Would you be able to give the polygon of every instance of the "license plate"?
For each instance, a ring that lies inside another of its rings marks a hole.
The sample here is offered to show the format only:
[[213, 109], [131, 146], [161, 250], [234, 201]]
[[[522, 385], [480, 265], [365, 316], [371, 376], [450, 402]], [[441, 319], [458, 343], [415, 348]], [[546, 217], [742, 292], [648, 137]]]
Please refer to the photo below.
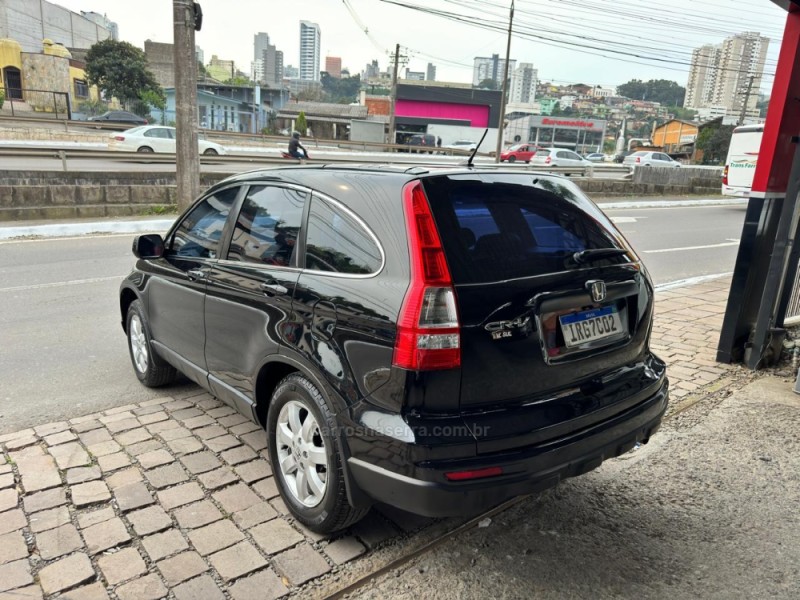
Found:
[[559, 320], [561, 325], [566, 347], [571, 348], [577, 347], [587, 343], [614, 337], [623, 333], [621, 319], [615, 307], [609, 306], [607, 307], [560, 316]]

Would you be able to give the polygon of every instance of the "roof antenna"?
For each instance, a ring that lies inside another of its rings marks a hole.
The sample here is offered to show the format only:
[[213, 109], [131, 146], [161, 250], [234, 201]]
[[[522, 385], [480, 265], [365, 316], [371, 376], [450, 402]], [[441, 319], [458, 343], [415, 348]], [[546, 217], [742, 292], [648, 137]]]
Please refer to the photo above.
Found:
[[466, 164], [467, 167], [472, 168], [473, 164], [473, 160], [478, 150], [485, 138], [488, 132], [488, 128], [486, 128], [483, 135], [473, 151], [472, 152]]

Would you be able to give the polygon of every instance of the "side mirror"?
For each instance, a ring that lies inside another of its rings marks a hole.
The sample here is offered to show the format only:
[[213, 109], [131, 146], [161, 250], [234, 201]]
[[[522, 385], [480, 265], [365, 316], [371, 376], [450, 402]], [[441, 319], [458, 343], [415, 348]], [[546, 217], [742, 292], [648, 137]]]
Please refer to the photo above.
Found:
[[164, 257], [165, 243], [160, 234], [149, 234], [135, 237], [133, 241], [132, 248], [133, 253], [137, 258], [144, 259], [152, 259]]

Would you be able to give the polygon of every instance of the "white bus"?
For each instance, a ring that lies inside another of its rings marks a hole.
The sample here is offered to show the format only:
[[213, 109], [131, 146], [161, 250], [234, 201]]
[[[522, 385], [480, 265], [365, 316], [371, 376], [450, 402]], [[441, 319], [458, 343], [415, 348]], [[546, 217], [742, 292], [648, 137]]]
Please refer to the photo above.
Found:
[[722, 195], [749, 197], [755, 172], [764, 129], [764, 125], [748, 125], [735, 128], [733, 132], [723, 174]]

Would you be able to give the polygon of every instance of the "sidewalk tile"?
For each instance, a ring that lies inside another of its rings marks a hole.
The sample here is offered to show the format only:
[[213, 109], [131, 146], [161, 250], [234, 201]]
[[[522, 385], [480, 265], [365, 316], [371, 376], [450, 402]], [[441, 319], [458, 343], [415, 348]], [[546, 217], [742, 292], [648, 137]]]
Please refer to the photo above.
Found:
[[126, 485], [119, 488], [114, 491], [115, 498], [121, 511], [125, 512], [146, 506], [154, 502], [152, 495], [147, 487], [144, 483], [139, 482]]
[[107, 415], [117, 415], [121, 413], [128, 413], [138, 407], [134, 404], [129, 404], [122, 406], [116, 407], [106, 410], [104, 414]]
[[116, 517], [107, 521], [96, 524], [82, 530], [83, 535], [89, 554], [93, 555], [129, 541], [131, 538], [124, 524], [120, 518]]
[[170, 421], [176, 426], [165, 430], [158, 434], [163, 440], [167, 442], [183, 438], [192, 437], [192, 431], [181, 426], [176, 421]]
[[105, 415], [98, 417], [98, 420], [102, 422], [105, 425], [115, 422], [132, 418], [134, 417], [133, 413], [128, 410], [123, 411], [119, 411], [115, 413], [108, 414], [108, 410]]
[[21, 531], [16, 531], [0, 536], [0, 564], [3, 564], [26, 558], [29, 554], [27, 545]]
[[49, 446], [54, 446], [68, 442], [74, 441], [78, 438], [75, 434], [67, 430], [56, 434], [50, 435], [44, 438], [45, 443]]
[[188, 551], [174, 557], [157, 562], [157, 567], [170, 587], [208, 571], [209, 567], [196, 551]]
[[137, 417], [141, 424], [145, 426], [160, 422], [165, 421], [169, 418], [165, 411], [159, 411]]
[[189, 482], [158, 492], [158, 499], [162, 507], [166, 510], [170, 510], [189, 503], [202, 499], [204, 495], [202, 490], [196, 482]]
[[15, 489], [5, 489], [0, 491], [0, 513], [17, 507], [19, 503], [19, 492]]
[[36, 545], [42, 559], [49, 560], [68, 554], [83, 547], [83, 542], [76, 528], [71, 523], [36, 534]]
[[0, 435], [0, 444], [13, 440], [20, 437], [27, 437], [36, 435], [32, 428], [22, 430], [18, 431]]
[[142, 544], [145, 550], [152, 561], [157, 561], [184, 550], [188, 549], [188, 544], [178, 530], [173, 528], [163, 532], [146, 537], [142, 540]]
[[240, 436], [240, 439], [256, 451], [262, 450], [267, 448], [267, 437], [264, 431], [259, 428], [259, 430]]
[[142, 468], [147, 470], [173, 462], [175, 459], [170, 453], [163, 449], [159, 449], [139, 455], [137, 459]]
[[106, 426], [112, 434], [116, 434], [140, 427], [141, 423], [134, 417], [124, 419], [106, 423]]
[[267, 562], [258, 552], [254, 546], [248, 542], [245, 541], [210, 556], [209, 560], [221, 577], [227, 581], [230, 581], [266, 566]]
[[59, 597], [59, 600], [110, 600], [103, 583], [97, 582], [62, 593]]
[[237, 465], [241, 463], [251, 461], [259, 456], [248, 446], [243, 445], [233, 449], [227, 450], [221, 453], [221, 456], [224, 461], [230, 465]]
[[175, 455], [180, 456], [190, 454], [202, 450], [203, 446], [199, 440], [193, 436], [190, 436], [168, 441], [167, 444]]
[[3, 592], [31, 584], [34, 580], [31, 574], [30, 563], [26, 560], [19, 560], [1, 565], [0, 566], [0, 592]]
[[273, 519], [277, 517], [277, 512], [266, 502], [261, 502], [242, 511], [233, 514], [232, 519], [241, 529], [249, 529], [255, 526]]
[[357, 540], [353, 537], [345, 537], [328, 544], [324, 549], [325, 554], [337, 565], [341, 565], [359, 556], [365, 552], [366, 548]]
[[185, 427], [191, 430], [197, 429], [215, 424], [215, 420], [205, 414], [200, 415], [189, 419], [184, 420], [183, 423]]
[[222, 426], [228, 428], [238, 425], [243, 423], [250, 422], [246, 417], [237, 412], [226, 417], [217, 418], [217, 422]]
[[111, 494], [105, 482], [101, 481], [90, 481], [90, 482], [79, 484], [71, 487], [70, 490], [73, 503], [76, 507], [81, 508], [88, 505], [106, 501], [111, 498]]
[[15, 479], [14, 474], [10, 472], [11, 473], [6, 473], [0, 474], [0, 489], [3, 489], [15, 486]]
[[38, 578], [43, 590], [46, 595], [53, 594], [85, 582], [95, 577], [95, 572], [87, 555], [82, 553], [76, 553], [49, 565], [39, 571]]
[[40, 492], [30, 495], [24, 496], [23, 501], [24, 509], [26, 513], [32, 513], [62, 505], [67, 503], [65, 490], [60, 488]]
[[215, 581], [208, 575], [201, 576], [176, 586], [172, 590], [176, 600], [225, 600], [225, 596], [223, 595]]
[[371, 511], [366, 517], [353, 526], [352, 531], [368, 548], [372, 549], [386, 541], [398, 535], [399, 531], [392, 526], [388, 521], [380, 516], [375, 512]]
[[196, 551], [201, 555], [205, 556], [230, 546], [244, 539], [242, 532], [229, 520], [222, 520], [189, 532], [188, 535]]
[[168, 591], [157, 576], [151, 574], [128, 583], [117, 588], [115, 592], [119, 600], [157, 600], [167, 596]]
[[130, 445], [125, 449], [130, 456], [137, 457], [143, 454], [164, 448], [163, 444], [155, 439], [152, 439]]
[[214, 493], [213, 497], [227, 513], [234, 513], [246, 509], [260, 502], [260, 498], [247, 486], [241, 483], [238, 483]]
[[66, 506], [61, 506], [48, 510], [39, 512], [31, 516], [30, 521], [30, 528], [33, 533], [39, 533], [65, 524], [70, 521], [70, 513]]
[[242, 579], [233, 584], [229, 589], [231, 596], [234, 600], [275, 600], [286, 595], [289, 591], [278, 576], [269, 568]]
[[273, 555], [290, 547], [295, 545], [304, 540], [303, 536], [283, 519], [274, 519], [270, 521], [252, 528], [249, 531], [254, 540], [262, 550], [268, 554]]
[[205, 441], [205, 444], [212, 452], [219, 453], [241, 445], [241, 443], [237, 438], [229, 434], [227, 434], [222, 436], [211, 439]]
[[266, 438], [266, 435], [260, 425], [248, 420], [244, 422], [236, 425], [230, 428], [231, 433], [240, 437], [250, 433], [261, 432]]
[[33, 428], [34, 432], [41, 437], [44, 437], [66, 431], [69, 429], [69, 424], [65, 421], [60, 421], [37, 426]]
[[172, 397], [164, 396], [139, 403], [139, 407], [158, 406], [171, 402], [175, 401]]
[[173, 525], [172, 521], [169, 516], [161, 507], [156, 505], [136, 511], [127, 514], [127, 517], [137, 535], [142, 536], [157, 532], [168, 528]]
[[77, 516], [79, 528], [83, 530], [97, 524], [106, 522], [112, 519], [116, 516], [114, 510], [110, 507], [106, 506], [106, 507], [81, 513]]
[[72, 420], [71, 423], [71, 428], [75, 433], [80, 434], [96, 429], [103, 427], [103, 424], [98, 420], [92, 418], [77, 423]]
[[187, 481], [189, 477], [185, 470], [177, 463], [167, 465], [146, 471], [145, 475], [152, 486], [157, 489], [168, 487], [175, 484]]
[[224, 467], [219, 469], [198, 475], [198, 479], [205, 488], [209, 490], [214, 490], [225, 486], [238, 480], [238, 479], [230, 468]]
[[115, 585], [147, 572], [147, 568], [139, 552], [134, 548], [126, 548], [113, 554], [108, 554], [101, 556], [98, 560], [98, 566], [109, 585]]
[[222, 406], [208, 410], [206, 414], [215, 419], [237, 413], [236, 410], [229, 406], [224, 405]]
[[89, 456], [84, 448], [78, 442], [72, 442], [50, 448], [49, 452], [55, 459], [59, 469], [64, 470], [69, 468], [88, 465], [91, 461]]
[[270, 500], [280, 495], [274, 477], [270, 477], [263, 480], [259, 481], [252, 485], [252, 489], [254, 490], [266, 500]]
[[136, 467], [132, 467], [119, 471], [117, 471], [105, 479], [110, 489], [115, 490], [121, 487], [134, 483], [143, 481], [141, 471]]
[[199, 474], [213, 470], [221, 466], [221, 464], [214, 454], [210, 452], [198, 452], [193, 454], [182, 456], [179, 460], [190, 473], [195, 474]]
[[244, 482], [250, 484], [268, 477], [272, 475], [272, 471], [269, 463], [266, 460], [260, 459], [236, 467], [234, 470]]
[[123, 449], [121, 447], [115, 440], [110, 440], [106, 441], [100, 442], [87, 446], [88, 451], [95, 457], [105, 456], [119, 452]]
[[163, 413], [163, 407], [159, 405], [152, 405], [148, 406], [140, 406], [130, 411], [141, 421], [143, 416], [147, 416], [153, 414], [159, 413], [159, 412]]
[[[17, 588], [9, 592], [0, 592], [0, 600], [43, 600], [43, 594], [41, 588], [35, 584], [30, 586], [21, 588]], [[65, 598], [64, 595], [58, 599], [61, 600]]]
[[130, 465], [131, 461], [129, 455], [124, 452], [118, 452], [116, 453], [99, 457], [97, 462], [101, 470], [105, 473], [117, 470]]
[[[172, 418], [173, 418], [185, 424], [185, 422], [196, 417], [205, 416], [203, 412], [195, 407], [189, 405], [189, 407], [178, 410], [172, 411]], [[164, 407], [168, 410], [170, 408]]]
[[5, 443], [5, 447], [7, 451], [13, 451], [22, 449], [31, 446], [35, 444], [40, 440], [35, 436], [25, 436], [23, 437], [15, 438]]
[[273, 563], [280, 573], [287, 577], [292, 584], [298, 586], [310, 580], [320, 576], [330, 571], [330, 567], [323, 557], [319, 554], [307, 543], [303, 544], [280, 554], [273, 558]]
[[69, 485], [73, 485], [95, 480], [101, 478], [101, 472], [99, 466], [92, 466], [90, 467], [76, 467], [67, 471], [66, 476], [66, 483]]
[[112, 436], [105, 427], [84, 432], [79, 434], [79, 438], [82, 443], [88, 447], [105, 442], [112, 441]]
[[21, 480], [22, 485], [26, 493], [30, 493], [44, 490], [62, 485], [61, 476], [59, 471], [53, 458], [49, 456], [37, 456], [20, 458], [16, 461]]
[[194, 529], [215, 522], [223, 517], [222, 513], [208, 500], [204, 500], [175, 510], [174, 515], [180, 526], [185, 529]]
[[148, 440], [152, 438], [152, 434], [143, 427], [141, 427], [120, 434], [116, 436], [116, 441], [123, 446], [127, 446]]

